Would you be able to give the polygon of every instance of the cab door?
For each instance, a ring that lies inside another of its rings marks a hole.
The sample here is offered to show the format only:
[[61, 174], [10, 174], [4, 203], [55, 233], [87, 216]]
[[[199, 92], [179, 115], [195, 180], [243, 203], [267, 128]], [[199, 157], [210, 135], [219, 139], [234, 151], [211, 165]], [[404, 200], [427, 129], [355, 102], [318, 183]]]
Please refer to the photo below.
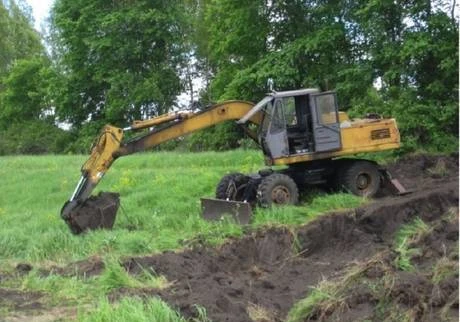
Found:
[[271, 112], [265, 116], [270, 118], [263, 121], [268, 125], [264, 134], [264, 138], [263, 143], [264, 149], [268, 150], [269, 154], [273, 159], [278, 158], [285, 156], [288, 156], [289, 152], [287, 133], [286, 127], [283, 107], [283, 103], [282, 99], [277, 98], [279, 99], [275, 99], [273, 104], [271, 107]]
[[312, 118], [312, 126], [315, 144], [315, 152], [321, 152], [339, 150], [341, 147], [341, 137], [336, 93], [332, 92], [324, 92], [326, 93], [312, 94], [310, 96], [310, 106]]

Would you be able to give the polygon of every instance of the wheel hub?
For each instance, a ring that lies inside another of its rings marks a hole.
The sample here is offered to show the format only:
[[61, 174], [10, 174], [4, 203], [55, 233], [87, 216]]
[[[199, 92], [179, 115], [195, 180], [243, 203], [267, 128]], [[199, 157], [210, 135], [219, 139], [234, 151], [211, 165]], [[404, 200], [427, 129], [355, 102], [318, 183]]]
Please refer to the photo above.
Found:
[[274, 203], [279, 204], [285, 204], [289, 202], [290, 198], [290, 193], [287, 187], [281, 186], [276, 186], [272, 191], [272, 199]]
[[359, 175], [358, 176], [356, 180], [356, 184], [358, 188], [358, 189], [363, 190], [367, 189], [370, 183], [370, 177], [366, 174], [363, 173]]

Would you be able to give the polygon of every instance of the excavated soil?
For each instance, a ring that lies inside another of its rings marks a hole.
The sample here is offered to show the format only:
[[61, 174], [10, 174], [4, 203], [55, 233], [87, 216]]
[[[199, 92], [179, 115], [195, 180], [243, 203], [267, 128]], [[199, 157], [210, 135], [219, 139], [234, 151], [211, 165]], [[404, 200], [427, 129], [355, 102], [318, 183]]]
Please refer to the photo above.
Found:
[[[342, 296], [336, 303], [328, 303], [328, 307], [319, 303], [305, 321], [354, 321], [358, 320], [381, 321], [386, 319], [390, 321], [408, 320], [413, 321], [458, 321], [458, 281], [458, 208], [455, 217], [436, 219], [432, 224], [433, 229], [429, 231], [419, 240], [410, 244], [410, 248], [418, 250], [411, 257], [414, 268], [402, 271], [396, 264], [398, 253], [389, 249], [378, 253], [370, 259], [356, 265], [352, 284], [348, 285], [341, 279], [335, 280], [336, 292]], [[380, 309], [376, 310], [379, 305]]]
[[[454, 155], [450, 157], [410, 156], [388, 166], [391, 173], [409, 189], [415, 190], [412, 194], [399, 197], [383, 197], [366, 206], [345, 212], [327, 214], [304, 226], [292, 230], [282, 227], [278, 227], [252, 232], [239, 239], [234, 239], [217, 248], [213, 248], [199, 245], [181, 252], [166, 252], [153, 256], [126, 258], [122, 264], [130, 274], [138, 274], [145, 270], [166, 277], [171, 285], [164, 289], [119, 289], [112, 292], [109, 297], [115, 301], [124, 296], [159, 297], [181, 312], [187, 319], [198, 316], [197, 305], [205, 308], [209, 318], [214, 321], [284, 321], [289, 311], [295, 303], [309, 295], [314, 287], [324, 280], [340, 280], [344, 274], [356, 265], [366, 265], [366, 279], [379, 279], [390, 270], [395, 281], [389, 293], [389, 301], [408, 307], [421, 307], [413, 314], [419, 314], [417, 320], [436, 320], [441, 309], [449, 302], [453, 311], [459, 304], [451, 299], [458, 293], [458, 275], [434, 285], [426, 273], [446, 251], [458, 252], [454, 245], [458, 240], [458, 225], [446, 223], [442, 216], [458, 208], [458, 156]], [[394, 268], [394, 233], [403, 225], [417, 217], [436, 227], [431, 234], [419, 241], [418, 247], [424, 251], [414, 261], [417, 271], [409, 273]], [[318, 307], [318, 312], [308, 319], [327, 321], [351, 321], [376, 318], [378, 299], [358, 282], [342, 306], [323, 312]], [[92, 258], [61, 268], [55, 268], [52, 272], [67, 275], [94, 276], [100, 274], [105, 267], [99, 258]], [[374, 262], [385, 263], [385, 269], [378, 265]], [[372, 260], [377, 256], [383, 260], [378, 261]]]
[[[127, 295], [137, 295], [145, 297], [158, 296], [180, 310], [185, 317], [193, 317], [197, 315], [196, 304], [205, 307], [209, 318], [214, 321], [252, 321], [257, 320], [255, 311], [262, 311], [266, 321], [283, 321], [294, 303], [308, 295], [312, 287], [324, 279], [332, 279], [341, 275], [355, 263], [365, 261], [376, 254], [389, 249], [393, 242], [394, 232], [403, 224], [417, 217], [427, 221], [437, 220], [458, 204], [458, 182], [452, 182], [434, 190], [415, 194], [395, 200], [390, 199], [358, 209], [352, 212], [327, 215], [293, 232], [283, 228], [274, 228], [256, 232], [241, 239], [231, 241], [217, 249], [207, 248], [192, 249], [179, 253], [167, 252], [157, 256], [132, 258], [124, 262], [124, 266], [131, 274], [136, 274], [146, 269], [156, 274], [163, 275], [174, 285], [164, 290], [147, 289], [137, 290], [128, 289], [118, 290], [111, 295], [114, 299]], [[401, 284], [418, 282], [406, 280], [403, 275]], [[451, 233], [458, 236], [458, 229]]]
[[[308, 295], [312, 288], [324, 279], [338, 278], [355, 264], [365, 262], [377, 254], [388, 252], [394, 243], [394, 234], [402, 225], [418, 217], [429, 223], [434, 223], [458, 205], [458, 156], [440, 158], [424, 156], [406, 158], [389, 166], [391, 173], [415, 193], [401, 197], [387, 197], [353, 211], [326, 215], [307, 225], [292, 231], [280, 227], [255, 232], [243, 238], [230, 241], [218, 249], [201, 247], [179, 253], [169, 252], [149, 257], [130, 258], [122, 264], [133, 275], [146, 269], [156, 274], [163, 275], [174, 285], [164, 290], [145, 289], [139, 290], [126, 289], [118, 290], [112, 294], [113, 300], [127, 295], [147, 297], [158, 296], [180, 310], [185, 317], [193, 317], [198, 314], [196, 304], [206, 308], [209, 318], [214, 321], [284, 321], [293, 304]], [[397, 277], [391, 293], [396, 302], [408, 306], [435, 307], [430, 298], [434, 286], [428, 283], [423, 274], [399, 272], [395, 269]], [[366, 303], [360, 303], [359, 310], [324, 315], [320, 320], [353, 321], [373, 316], [376, 304], [372, 297], [355, 292], [358, 299], [369, 298]], [[451, 225], [446, 228], [447, 233], [433, 236], [423, 241], [422, 246], [438, 254], [449, 241], [458, 240], [458, 226]], [[437, 256], [423, 256], [418, 266], [431, 267]], [[437, 310], [423, 311], [423, 317], [435, 317], [427, 314], [435, 314]], [[447, 282], [453, 288], [458, 292], [458, 283]]]

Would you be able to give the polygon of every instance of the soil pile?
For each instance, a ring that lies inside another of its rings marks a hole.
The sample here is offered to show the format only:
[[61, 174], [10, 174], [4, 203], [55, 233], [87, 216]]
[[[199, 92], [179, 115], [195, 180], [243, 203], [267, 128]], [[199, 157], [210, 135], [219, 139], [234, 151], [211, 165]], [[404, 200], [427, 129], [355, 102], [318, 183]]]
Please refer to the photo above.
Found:
[[[328, 295], [309, 307], [302, 309], [308, 313], [303, 316], [302, 321], [354, 321], [358, 320], [381, 321], [458, 321], [458, 209], [456, 214], [451, 214], [436, 220], [428, 231], [415, 241], [410, 243], [407, 248], [411, 251], [410, 260], [413, 265], [402, 270], [398, 263], [401, 259], [401, 253], [391, 248], [378, 253], [369, 259], [354, 265], [341, 276], [320, 285], [321, 292]], [[291, 311], [292, 316], [296, 315]]]
[[[137, 295], [145, 297], [158, 296], [179, 310], [185, 317], [194, 317], [198, 314], [196, 304], [206, 308], [209, 318], [214, 321], [284, 321], [289, 311], [296, 302], [305, 297], [324, 279], [341, 279], [355, 263], [376, 262], [372, 259], [382, 253], [390, 254], [378, 262], [386, 263], [386, 271], [392, 271], [395, 285], [390, 294], [390, 301], [407, 306], [416, 305], [427, 308], [435, 307], [429, 298], [440, 286], [427, 281], [427, 277], [419, 271], [419, 267], [432, 265], [423, 257], [415, 273], [405, 273], [390, 265], [393, 254], [394, 233], [404, 224], [416, 218], [434, 223], [458, 205], [458, 162], [453, 158], [421, 157], [403, 159], [400, 163], [390, 165], [392, 173], [404, 173], [400, 181], [418, 191], [403, 197], [387, 197], [367, 206], [349, 212], [326, 215], [309, 224], [292, 232], [284, 228], [276, 228], [255, 232], [241, 239], [231, 241], [217, 249], [209, 248], [197, 248], [179, 253], [169, 252], [156, 256], [133, 258], [126, 261], [123, 266], [133, 275], [145, 269], [159, 275], [163, 275], [174, 285], [164, 290], [147, 289], [139, 290], [122, 289], [113, 293], [112, 298], [116, 299], [125, 295]], [[358, 285], [353, 297], [342, 303], [349, 311], [340, 310], [312, 316], [312, 320], [353, 320], [374, 316], [377, 300], [360, 291]], [[444, 244], [448, 244], [448, 236], [458, 238], [458, 232], [451, 224], [447, 235], [426, 238]], [[427, 318], [440, 310], [415, 311], [416, 316]], [[366, 264], [360, 264], [369, 266], [369, 271], [377, 271], [382, 269]], [[421, 241], [421, 249], [429, 247], [428, 242]], [[443, 307], [448, 302], [441, 300], [436, 307]], [[367, 303], [357, 303], [367, 298]]]

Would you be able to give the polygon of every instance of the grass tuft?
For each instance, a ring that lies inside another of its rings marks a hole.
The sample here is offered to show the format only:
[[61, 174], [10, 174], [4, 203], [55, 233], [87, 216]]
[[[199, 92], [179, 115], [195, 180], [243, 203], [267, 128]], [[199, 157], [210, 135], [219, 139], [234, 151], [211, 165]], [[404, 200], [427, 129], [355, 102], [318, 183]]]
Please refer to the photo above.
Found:
[[417, 248], [412, 247], [412, 245], [421, 239], [425, 235], [429, 232], [431, 228], [422, 220], [420, 218], [416, 218], [410, 223], [402, 226], [398, 232], [396, 233], [394, 249], [398, 255], [395, 261], [395, 265], [401, 270], [406, 271], [410, 271], [414, 269], [413, 265], [411, 262], [412, 257], [420, 254], [421, 250]]
[[105, 268], [103, 274], [98, 277], [97, 280], [98, 286], [107, 292], [113, 289], [122, 288], [157, 288], [159, 289], [167, 287], [169, 284], [164, 276], [156, 276], [144, 269], [140, 274], [134, 277], [127, 272], [120, 264], [118, 260], [113, 258], [110, 258], [105, 261]]
[[81, 322], [163, 322], [187, 322], [177, 312], [173, 310], [164, 302], [159, 299], [152, 299], [144, 301], [139, 298], [125, 298], [115, 304], [110, 303], [107, 298], [102, 298], [99, 302], [96, 309], [88, 312], [79, 312], [77, 320]]
[[437, 285], [446, 279], [453, 276], [458, 276], [458, 261], [456, 261], [452, 260], [445, 256], [442, 256], [436, 263], [433, 268], [432, 282]]

